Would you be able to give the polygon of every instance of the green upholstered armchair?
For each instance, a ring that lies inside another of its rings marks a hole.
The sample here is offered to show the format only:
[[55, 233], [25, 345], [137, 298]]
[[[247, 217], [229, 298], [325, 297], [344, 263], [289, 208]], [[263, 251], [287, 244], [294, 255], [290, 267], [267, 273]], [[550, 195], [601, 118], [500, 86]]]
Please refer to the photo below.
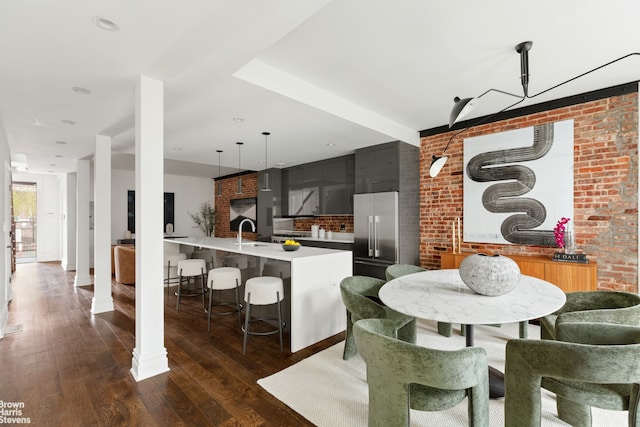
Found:
[[591, 406], [612, 410], [629, 410], [629, 426], [640, 427], [638, 412], [640, 377], [640, 328], [635, 326], [585, 322], [564, 322], [556, 326], [556, 340], [509, 340], [506, 347], [505, 384], [505, 427], [539, 427], [541, 420], [541, 387], [555, 393], [558, 415], [560, 419], [574, 426], [591, 426]]
[[404, 315], [378, 303], [378, 293], [380, 289], [386, 282], [380, 279], [364, 276], [351, 276], [343, 279], [340, 284], [341, 296], [347, 311], [347, 320], [345, 346], [342, 359], [346, 360], [356, 354], [357, 350], [353, 336], [353, 323], [359, 320], [372, 318], [392, 320], [398, 331], [398, 338], [404, 341], [415, 343], [416, 337], [416, 322], [414, 317]]
[[468, 396], [469, 425], [475, 427], [489, 426], [489, 395], [487, 354], [484, 349], [477, 347], [468, 347], [453, 351], [436, 350], [408, 343], [395, 339], [395, 326], [392, 321], [383, 319], [365, 319], [355, 323], [353, 332], [358, 350], [366, 363], [369, 393], [368, 422], [369, 427], [409, 426], [410, 409], [429, 411], [445, 410], [456, 405]]
[[568, 292], [566, 302], [562, 308], [554, 313], [541, 319], [541, 339], [555, 339], [557, 326], [564, 322], [579, 322], [583, 321], [633, 325], [640, 326], [640, 296], [636, 294], [613, 291]]
[[[389, 281], [402, 276], [419, 272], [426, 271], [426, 269], [416, 266], [408, 264], [394, 264], [386, 268], [385, 272], [386, 280]], [[452, 325], [449, 323], [441, 322], [437, 322], [438, 333], [444, 336], [450, 337], [452, 333]]]

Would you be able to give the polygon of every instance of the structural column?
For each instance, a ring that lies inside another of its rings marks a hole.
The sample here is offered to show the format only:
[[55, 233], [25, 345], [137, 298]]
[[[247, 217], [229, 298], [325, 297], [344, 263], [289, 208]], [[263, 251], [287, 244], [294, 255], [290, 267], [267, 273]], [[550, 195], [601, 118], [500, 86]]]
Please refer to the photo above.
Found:
[[77, 160], [76, 211], [76, 274], [74, 284], [76, 286], [91, 285], [90, 266], [90, 233], [89, 226], [90, 222], [89, 218], [90, 190], [90, 164], [89, 160]]
[[163, 191], [164, 184], [163, 159], [163, 82], [141, 75], [136, 88], [135, 125], [136, 130], [135, 143], [136, 168], [135, 172], [136, 252], [136, 293], [135, 342], [131, 372], [134, 378], [138, 381], [151, 377], [169, 370], [167, 352], [164, 346], [164, 319], [163, 264], [163, 214], [164, 210]]
[[114, 310], [111, 288], [111, 137], [103, 135], [96, 135], [94, 186], [94, 262], [94, 296], [92, 300], [91, 313], [96, 314]]
[[66, 271], [72, 271], [76, 269], [76, 172], [66, 174], [63, 180], [63, 213], [62, 256], [61, 266]]

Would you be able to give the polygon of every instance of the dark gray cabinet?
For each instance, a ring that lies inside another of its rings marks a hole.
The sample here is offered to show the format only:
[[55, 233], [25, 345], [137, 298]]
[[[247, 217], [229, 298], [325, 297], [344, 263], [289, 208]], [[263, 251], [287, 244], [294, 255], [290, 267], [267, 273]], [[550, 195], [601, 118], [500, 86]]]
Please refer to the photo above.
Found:
[[[355, 193], [370, 193], [379, 192], [400, 191], [400, 187], [399, 178], [400, 174], [399, 147], [399, 142], [392, 142], [356, 150], [355, 161]], [[416, 164], [418, 163], [418, 158], [415, 158]]]
[[284, 207], [283, 211], [285, 215], [311, 215], [334, 214], [353, 214], [352, 198], [354, 189], [354, 171], [355, 159], [353, 154], [292, 167], [283, 170], [282, 190]]

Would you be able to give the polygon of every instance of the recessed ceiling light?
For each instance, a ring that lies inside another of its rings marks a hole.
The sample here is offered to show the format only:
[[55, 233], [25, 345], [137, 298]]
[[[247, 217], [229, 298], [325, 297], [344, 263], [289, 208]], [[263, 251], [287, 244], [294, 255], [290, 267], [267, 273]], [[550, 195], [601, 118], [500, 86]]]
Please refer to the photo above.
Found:
[[235, 122], [239, 122], [238, 123], [246, 121], [242, 118], [238, 117], [234, 117], [232, 120]]
[[68, 142], [59, 140], [54, 142], [57, 144], [62, 145], [68, 144], [66, 143]]
[[34, 125], [39, 126], [43, 126], [44, 123], [40, 120], [36, 118], [35, 117], [32, 121]]
[[93, 20], [95, 25], [104, 30], [109, 31], [115, 32], [119, 30], [119, 26], [113, 21], [109, 19], [104, 17], [99, 17], [97, 16], [93, 18]]
[[74, 121], [65, 119], [60, 121], [62, 121], [62, 123], [69, 125], [74, 125], [75, 123]]
[[58, 165], [51, 163], [53, 164], [50, 164], [48, 165], [54, 167]]
[[72, 90], [76, 93], [86, 95], [90, 94], [91, 92], [90, 90], [83, 87], [73, 87]]
[[53, 170], [49, 170], [48, 173], [54, 173], [54, 171]]
[[55, 156], [55, 157], [60, 158], [64, 157], [63, 156], [58, 154], [56, 155]]
[[273, 165], [276, 167], [282, 167], [286, 166], [286, 163], [282, 162], [278, 162]]
[[327, 147], [332, 148], [336, 146], [336, 144], [334, 143], [327, 143], [326, 145]]

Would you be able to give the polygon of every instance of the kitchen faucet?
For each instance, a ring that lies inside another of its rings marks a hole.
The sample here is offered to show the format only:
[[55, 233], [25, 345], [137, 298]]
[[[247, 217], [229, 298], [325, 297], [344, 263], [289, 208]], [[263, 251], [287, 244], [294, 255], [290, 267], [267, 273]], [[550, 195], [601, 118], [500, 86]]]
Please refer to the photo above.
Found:
[[251, 219], [247, 218], [244, 218], [240, 223], [238, 227], [237, 242], [239, 249], [241, 249], [242, 243], [242, 228], [244, 223], [248, 221], [251, 224], [252, 228], [252, 232], [256, 232], [256, 228], [254, 223]]

